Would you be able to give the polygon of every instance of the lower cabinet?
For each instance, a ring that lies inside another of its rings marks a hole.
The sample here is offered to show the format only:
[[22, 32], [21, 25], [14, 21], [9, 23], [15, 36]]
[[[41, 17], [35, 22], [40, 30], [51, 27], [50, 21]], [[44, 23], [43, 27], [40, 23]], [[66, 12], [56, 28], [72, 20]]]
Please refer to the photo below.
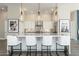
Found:
[[0, 57], [2, 55], [6, 55], [7, 53], [7, 40], [5, 39], [0, 39]]

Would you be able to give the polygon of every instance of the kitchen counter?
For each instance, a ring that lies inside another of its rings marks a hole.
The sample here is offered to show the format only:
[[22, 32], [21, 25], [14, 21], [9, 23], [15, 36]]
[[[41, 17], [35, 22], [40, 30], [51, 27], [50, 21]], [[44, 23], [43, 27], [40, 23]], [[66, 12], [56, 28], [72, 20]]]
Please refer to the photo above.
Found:
[[[70, 41], [69, 41], [67, 39], [66, 40], [65, 39], [64, 40], [59, 39], [59, 37], [61, 37], [62, 35], [60, 35], [56, 33], [25, 33], [25, 34], [19, 34], [19, 35], [17, 35], [18, 39], [21, 40], [22, 43], [22, 51], [26, 51], [26, 49], [27, 47], [26, 47], [26, 38], [25, 38], [26, 36], [32, 36], [33, 35], [37, 37], [36, 40], [37, 40], [37, 51], [41, 51], [41, 42], [42, 42], [42, 38], [43, 36], [52, 36], [53, 38], [52, 38], [53, 39], [53, 42], [52, 43], [51, 51], [56, 51], [56, 43], [57, 41], [56, 40], [60, 40], [59, 42], [63, 44], [67, 42], [69, 42], [70, 43]], [[64, 47], [63, 46], [58, 46], [58, 49], [64, 49]], [[17, 48], [16, 46], [15, 48]], [[26, 48], [25, 47], [26, 47]]]
[[58, 37], [60, 35], [56, 33], [24, 33], [26, 34], [21, 34], [17, 36], [20, 37], [24, 37], [29, 35], [33, 35], [37, 37], [48, 36]]
[[[18, 36], [19, 40], [23, 41], [22, 42], [22, 50], [25, 51], [26, 51], [26, 47], [25, 49], [26, 45], [25, 38], [27, 36], [32, 36], [33, 35], [37, 37], [37, 50], [40, 51], [41, 51], [41, 45], [42, 37], [45, 36], [52, 36], [54, 41], [51, 49], [53, 51], [57, 50], [56, 49], [56, 40], [57, 38], [56, 37], [60, 36], [56, 33], [25, 33], [27, 34], [19, 35]], [[54, 48], [53, 49], [53, 47], [54, 47]]]
[[26, 33], [23, 35], [59, 35], [56, 33]]

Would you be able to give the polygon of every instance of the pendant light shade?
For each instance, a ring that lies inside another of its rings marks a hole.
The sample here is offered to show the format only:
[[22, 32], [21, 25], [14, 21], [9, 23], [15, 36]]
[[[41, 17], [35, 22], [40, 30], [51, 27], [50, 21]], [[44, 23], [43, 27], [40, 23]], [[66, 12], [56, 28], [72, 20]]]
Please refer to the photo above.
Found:
[[20, 21], [23, 21], [24, 20], [23, 13], [22, 4], [21, 2], [21, 6], [20, 15]]
[[38, 5], [38, 20], [40, 20], [40, 2]]

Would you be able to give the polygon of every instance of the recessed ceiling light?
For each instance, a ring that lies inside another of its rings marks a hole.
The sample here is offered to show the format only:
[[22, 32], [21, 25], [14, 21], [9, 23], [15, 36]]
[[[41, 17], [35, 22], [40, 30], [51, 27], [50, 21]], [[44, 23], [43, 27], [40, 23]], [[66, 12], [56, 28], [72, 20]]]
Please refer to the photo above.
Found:
[[25, 8], [22, 9], [25, 11], [27, 11], [27, 9]]
[[0, 8], [3, 10], [4, 10], [4, 8]]
[[53, 11], [53, 9], [50, 10]]
[[33, 11], [30, 12], [33, 13]]
[[0, 5], [0, 11], [4, 11], [7, 12], [7, 6], [6, 5], [2, 5], [1, 7]]

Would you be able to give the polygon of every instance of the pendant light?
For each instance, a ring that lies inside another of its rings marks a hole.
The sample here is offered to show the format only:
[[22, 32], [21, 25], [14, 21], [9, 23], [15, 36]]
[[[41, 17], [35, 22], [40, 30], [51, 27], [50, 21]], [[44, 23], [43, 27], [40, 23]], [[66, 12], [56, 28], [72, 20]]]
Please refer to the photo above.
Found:
[[38, 20], [40, 20], [40, 3], [38, 3]]
[[20, 21], [23, 21], [23, 14], [22, 3], [21, 4], [20, 15]]

